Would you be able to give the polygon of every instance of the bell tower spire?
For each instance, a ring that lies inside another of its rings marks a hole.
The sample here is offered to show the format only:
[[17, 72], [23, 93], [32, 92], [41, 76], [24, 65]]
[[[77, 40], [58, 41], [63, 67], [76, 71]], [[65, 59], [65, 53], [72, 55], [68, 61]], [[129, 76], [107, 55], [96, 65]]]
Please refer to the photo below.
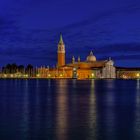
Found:
[[59, 67], [66, 65], [65, 64], [65, 45], [63, 39], [62, 34], [60, 34], [60, 40], [59, 40], [57, 53], [58, 63], [57, 62], [58, 66]]
[[60, 37], [59, 44], [64, 44], [62, 34], [60, 34]]

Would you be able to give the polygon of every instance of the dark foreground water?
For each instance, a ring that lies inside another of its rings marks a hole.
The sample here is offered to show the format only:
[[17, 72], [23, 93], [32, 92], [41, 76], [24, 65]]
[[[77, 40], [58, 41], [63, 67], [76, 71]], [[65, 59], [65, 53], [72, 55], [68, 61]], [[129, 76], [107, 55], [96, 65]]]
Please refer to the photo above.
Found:
[[140, 140], [140, 80], [86, 80], [82, 81], [72, 80], [0, 80], [0, 140]]

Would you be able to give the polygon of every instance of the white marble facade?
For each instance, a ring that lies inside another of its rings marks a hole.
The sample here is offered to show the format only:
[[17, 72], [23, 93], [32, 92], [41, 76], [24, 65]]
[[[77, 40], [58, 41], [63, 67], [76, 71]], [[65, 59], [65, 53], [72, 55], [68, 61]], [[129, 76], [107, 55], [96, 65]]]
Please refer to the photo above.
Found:
[[105, 65], [105, 67], [103, 67], [102, 72], [102, 78], [116, 78], [116, 68], [114, 66], [114, 62], [111, 60], [107, 61], [107, 63]]

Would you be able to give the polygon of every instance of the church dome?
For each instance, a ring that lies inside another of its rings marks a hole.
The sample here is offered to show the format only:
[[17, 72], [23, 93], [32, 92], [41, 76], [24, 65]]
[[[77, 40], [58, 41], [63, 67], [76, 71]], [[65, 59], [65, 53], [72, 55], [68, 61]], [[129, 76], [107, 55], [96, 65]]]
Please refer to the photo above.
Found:
[[96, 61], [96, 57], [94, 56], [92, 51], [91, 51], [89, 56], [87, 56], [87, 62], [92, 62]]

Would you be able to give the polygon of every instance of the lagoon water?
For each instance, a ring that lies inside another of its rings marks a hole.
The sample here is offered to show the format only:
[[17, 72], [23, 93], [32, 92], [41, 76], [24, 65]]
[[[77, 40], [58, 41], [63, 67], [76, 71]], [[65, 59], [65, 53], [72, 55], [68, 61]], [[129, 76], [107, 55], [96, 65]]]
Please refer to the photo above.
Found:
[[32, 80], [10, 79], [4, 79], [0, 81], [0, 140], [139, 140], [140, 138], [140, 80], [68, 80], [64, 79], [56, 80], [42, 80], [36, 79]]

